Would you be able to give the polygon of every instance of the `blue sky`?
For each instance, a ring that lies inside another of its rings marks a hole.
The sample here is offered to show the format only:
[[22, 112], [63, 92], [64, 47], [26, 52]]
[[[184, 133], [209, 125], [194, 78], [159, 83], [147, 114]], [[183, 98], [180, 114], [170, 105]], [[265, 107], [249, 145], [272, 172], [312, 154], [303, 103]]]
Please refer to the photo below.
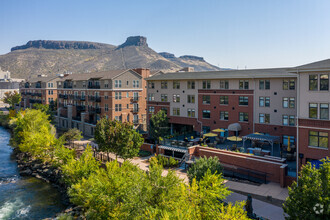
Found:
[[142, 35], [147, 37], [149, 46], [158, 52], [171, 52], [177, 56], [186, 55], [195, 55], [204, 57], [208, 62], [222, 67], [239, 68], [259, 68], [295, 66], [319, 60], [330, 58], [330, 1], [324, 0], [201, 0], [141, 0], [99, 1], [51, 0], [47, 1], [39, 0], [0, 0], [0, 54], [8, 53], [11, 47], [24, 44], [29, 40], [78, 40], [100, 42], [118, 45], [124, 42], [128, 36]]

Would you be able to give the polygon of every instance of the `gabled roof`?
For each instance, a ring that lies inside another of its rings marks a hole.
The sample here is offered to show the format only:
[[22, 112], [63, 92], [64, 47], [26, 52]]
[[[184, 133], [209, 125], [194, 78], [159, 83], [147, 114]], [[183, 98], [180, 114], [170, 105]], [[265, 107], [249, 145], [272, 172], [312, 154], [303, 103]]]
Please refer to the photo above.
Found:
[[57, 78], [60, 79], [60, 77], [58, 76], [49, 76], [47, 77], [39, 77], [33, 78], [26, 80], [27, 82], [31, 83], [35, 83], [40, 81], [41, 82], [48, 82], [53, 80]]
[[296, 69], [301, 70], [308, 70], [321, 69], [319, 70], [326, 69], [330, 69], [330, 59], [326, 59], [326, 60], [319, 61], [303, 65], [295, 67], [294, 69], [293, 67], [293, 71], [298, 70]]
[[289, 68], [273, 68], [271, 69], [258, 69], [236, 70], [226, 70], [218, 71], [196, 72], [176, 72], [160, 74], [155, 75], [148, 78], [146, 80], [190, 80], [197, 79], [195, 80], [202, 79], [230, 79], [237, 78], [235, 79], [252, 78], [268, 78], [291, 77], [296, 77], [296, 74], [288, 72]]
[[130, 71], [135, 73], [136, 75], [140, 76], [142, 76], [133, 70], [129, 69], [125, 70], [114, 70], [98, 72], [89, 73], [75, 74], [71, 74], [61, 79], [60, 81], [73, 80], [81, 80], [98, 79], [113, 79], [118, 76], [126, 72]]

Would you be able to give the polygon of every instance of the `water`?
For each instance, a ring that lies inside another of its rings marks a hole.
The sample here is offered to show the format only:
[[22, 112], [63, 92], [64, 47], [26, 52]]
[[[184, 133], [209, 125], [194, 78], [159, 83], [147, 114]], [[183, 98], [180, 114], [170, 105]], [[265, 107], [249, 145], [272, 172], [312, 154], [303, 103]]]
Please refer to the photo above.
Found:
[[9, 143], [10, 133], [5, 130], [4, 128], [0, 127], [0, 220], [6, 219], [41, 219], [51, 217], [65, 209], [65, 207], [61, 202], [60, 195], [58, 191], [45, 182], [33, 177], [20, 177], [17, 167], [17, 163], [12, 155], [12, 148], [8, 145]]

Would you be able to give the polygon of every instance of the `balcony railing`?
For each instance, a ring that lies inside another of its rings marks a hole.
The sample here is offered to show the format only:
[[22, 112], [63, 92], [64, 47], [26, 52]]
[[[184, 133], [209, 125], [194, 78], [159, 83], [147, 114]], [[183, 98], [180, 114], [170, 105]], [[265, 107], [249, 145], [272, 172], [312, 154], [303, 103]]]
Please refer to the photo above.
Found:
[[100, 85], [89, 84], [88, 87], [90, 89], [100, 89]]
[[64, 83], [63, 88], [72, 88], [72, 84], [65, 84]]
[[42, 93], [38, 93], [36, 94], [38, 97], [42, 97]]
[[139, 108], [133, 108], [132, 112], [134, 113], [138, 113], [139, 112]]
[[80, 101], [85, 101], [86, 97], [85, 96], [81, 96], [80, 99]]
[[41, 85], [40, 84], [36, 84], [36, 88], [41, 88]]
[[81, 121], [81, 116], [75, 116], [77, 117], [72, 117], [72, 119], [77, 121]]
[[95, 97], [95, 101], [97, 102], [101, 102], [101, 97]]
[[139, 97], [137, 96], [135, 97], [133, 97], [133, 101], [138, 101], [139, 99]]
[[81, 105], [77, 105], [76, 107], [77, 111], [85, 111], [86, 109], [86, 107]]
[[68, 95], [66, 94], [64, 94], [63, 97], [64, 99], [68, 99]]
[[91, 107], [90, 106], [89, 111], [91, 114], [97, 113], [95, 114], [100, 114], [101, 112], [101, 108], [95, 108]]
[[133, 124], [136, 124], [134, 125], [139, 124], [139, 120], [138, 119], [134, 119], [133, 122]]

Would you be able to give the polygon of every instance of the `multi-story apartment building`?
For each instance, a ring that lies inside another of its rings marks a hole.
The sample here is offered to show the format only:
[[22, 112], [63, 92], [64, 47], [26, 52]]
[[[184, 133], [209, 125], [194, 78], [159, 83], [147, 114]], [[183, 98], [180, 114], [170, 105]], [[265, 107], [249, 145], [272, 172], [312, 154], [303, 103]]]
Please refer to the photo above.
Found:
[[53, 105], [55, 101], [57, 98], [57, 84], [56, 82], [62, 78], [58, 76], [48, 77], [39, 76], [41, 77], [39, 77], [30, 79], [25, 81], [20, 84], [20, 91], [22, 98], [21, 103], [21, 107], [26, 108], [31, 108], [34, 103], [47, 104]]
[[58, 126], [66, 128], [78, 127], [84, 134], [88, 136], [93, 136], [95, 123], [103, 116], [122, 121], [132, 122], [136, 128], [146, 130], [146, 83], [145, 78], [149, 76], [150, 72], [148, 69], [129, 69], [127, 70], [116, 70], [84, 74], [75, 74], [69, 75], [57, 82], [58, 96]]
[[[288, 73], [285, 69], [260, 69], [256, 70], [240, 70], [208, 72], [181, 72], [161, 74], [148, 78], [148, 105], [149, 117], [153, 113], [161, 109], [166, 110], [170, 119], [172, 129], [179, 130], [184, 126], [186, 131], [206, 132], [218, 128], [228, 128], [229, 124], [239, 123], [241, 128], [240, 135], [244, 135], [258, 131], [270, 133], [277, 135], [283, 136], [284, 140], [288, 136], [296, 136], [295, 122], [290, 121], [290, 116], [295, 116], [296, 104], [296, 75], [292, 73]], [[291, 89], [285, 89], [286, 82], [291, 82]]]
[[[148, 96], [147, 101], [148, 117], [160, 110], [166, 110], [172, 130], [179, 130], [205, 132], [218, 128], [228, 128], [232, 123], [240, 128], [239, 135], [245, 135], [256, 132], [261, 132], [280, 137], [282, 144], [287, 145], [288, 141], [297, 147], [298, 162], [303, 165], [306, 161], [317, 160], [330, 155], [329, 146], [329, 135], [330, 131], [329, 110], [330, 98], [329, 87], [330, 59], [293, 68], [218, 71], [212, 72], [181, 72], [158, 74], [147, 79], [148, 83]], [[236, 134], [232, 132], [229, 136]]]
[[330, 102], [329, 79], [330, 71], [330, 59], [321, 61], [297, 67], [292, 70], [292, 72], [297, 73], [299, 85], [298, 88], [298, 120], [298, 148], [300, 160], [303, 165], [307, 161], [317, 160], [330, 155], [330, 145], [329, 141], [330, 131], [329, 108]]

